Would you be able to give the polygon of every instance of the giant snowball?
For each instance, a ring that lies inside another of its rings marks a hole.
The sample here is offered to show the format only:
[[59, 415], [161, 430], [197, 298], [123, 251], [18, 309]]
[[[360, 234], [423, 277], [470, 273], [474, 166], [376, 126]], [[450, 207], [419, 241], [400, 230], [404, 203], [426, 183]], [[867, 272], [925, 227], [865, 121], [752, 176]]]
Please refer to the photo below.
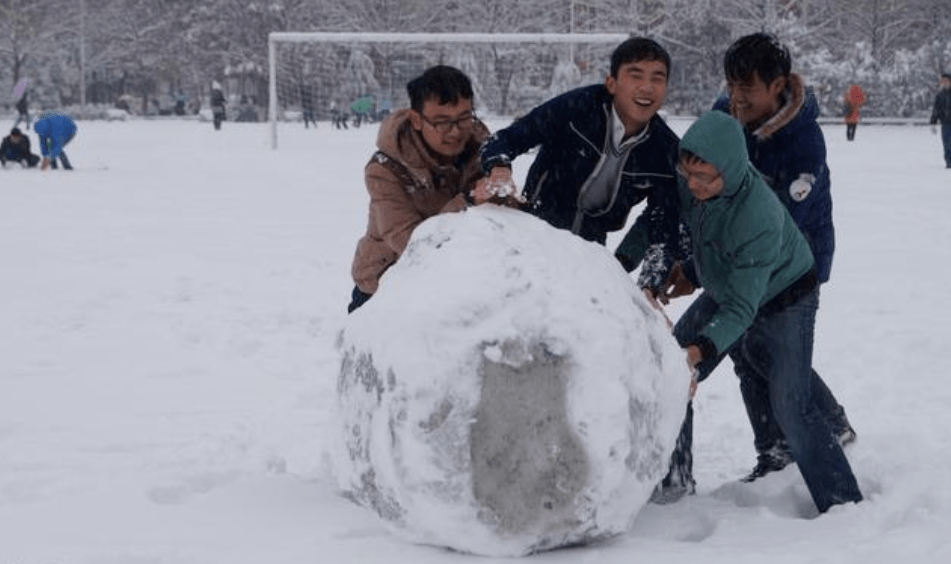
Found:
[[334, 461], [339, 484], [349, 498], [372, 510], [411, 540], [484, 555], [512, 556], [595, 540], [625, 532], [665, 472], [685, 410], [689, 380], [685, 358], [660, 314], [653, 310], [607, 250], [518, 211], [483, 205], [463, 213], [439, 215], [420, 224], [400, 261], [384, 275], [377, 295], [350, 316], [340, 342], [343, 360], [338, 382], [339, 438]]

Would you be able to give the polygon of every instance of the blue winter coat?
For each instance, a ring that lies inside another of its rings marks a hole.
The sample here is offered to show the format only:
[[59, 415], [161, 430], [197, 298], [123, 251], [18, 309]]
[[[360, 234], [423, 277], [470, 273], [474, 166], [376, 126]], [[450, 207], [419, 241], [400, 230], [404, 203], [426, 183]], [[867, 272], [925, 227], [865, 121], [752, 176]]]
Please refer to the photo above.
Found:
[[[580, 190], [601, 159], [609, 129], [612, 107], [612, 97], [603, 85], [593, 85], [574, 90], [553, 98], [490, 137], [481, 149], [483, 171], [489, 173], [494, 166], [509, 166], [516, 157], [538, 146], [538, 153], [528, 173], [523, 190], [529, 201], [528, 210], [557, 228], [572, 229], [579, 206]], [[655, 116], [649, 124], [649, 134], [633, 147], [623, 169], [622, 180], [607, 209], [596, 215], [584, 214], [578, 234], [583, 238], [605, 244], [607, 232], [623, 229], [631, 208], [647, 199], [647, 207], [635, 227], [648, 233], [644, 240], [650, 243], [664, 241], [676, 247], [678, 216], [675, 167], [677, 158], [678, 138], [660, 117]]]
[[[811, 89], [805, 87], [799, 75], [791, 74], [786, 95], [786, 102], [778, 113], [754, 131], [743, 128], [750, 159], [785, 206], [797, 225], [806, 237], [815, 258], [819, 281], [829, 281], [835, 245], [829, 170], [826, 163], [826, 149], [823, 134], [816, 120], [819, 114], [818, 103]], [[714, 109], [730, 113], [730, 99], [724, 95], [714, 105]]]
[[75, 123], [69, 116], [56, 114], [44, 117], [35, 122], [34, 127], [34, 131], [39, 135], [42, 157], [52, 159], [57, 158], [62, 151], [65, 144], [74, 136], [77, 131], [77, 127]]

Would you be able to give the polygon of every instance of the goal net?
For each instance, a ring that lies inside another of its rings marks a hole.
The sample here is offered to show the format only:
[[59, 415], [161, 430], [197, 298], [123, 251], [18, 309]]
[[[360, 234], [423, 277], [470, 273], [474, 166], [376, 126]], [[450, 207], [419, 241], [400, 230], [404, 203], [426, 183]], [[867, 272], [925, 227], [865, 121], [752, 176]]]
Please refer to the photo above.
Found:
[[524, 113], [548, 98], [584, 84], [601, 82], [608, 73], [611, 53], [629, 35], [614, 33], [597, 34], [377, 33], [302, 33], [276, 32], [269, 35], [269, 119], [271, 126], [272, 147], [277, 148], [279, 128], [284, 127], [307, 127], [318, 122], [327, 127], [352, 127], [381, 120], [390, 111], [410, 106], [405, 88], [407, 82], [431, 66], [439, 64], [451, 65], [465, 72], [473, 82], [476, 111], [484, 118], [509, 118]]

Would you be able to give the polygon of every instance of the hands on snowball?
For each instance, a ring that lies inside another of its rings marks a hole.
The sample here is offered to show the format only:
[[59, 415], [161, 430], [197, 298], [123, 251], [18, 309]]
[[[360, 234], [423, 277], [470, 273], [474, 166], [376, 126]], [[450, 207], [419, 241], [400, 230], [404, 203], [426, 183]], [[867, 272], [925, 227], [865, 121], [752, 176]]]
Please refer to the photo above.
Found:
[[[697, 289], [684, 273], [681, 263], [677, 262], [673, 265], [665, 282], [658, 288], [643, 288], [642, 290], [650, 305], [662, 314], [667, 322], [668, 328], [672, 328], [673, 324], [663, 308], [671, 299], [692, 294]], [[694, 398], [698, 383], [698, 365], [703, 360], [700, 348], [695, 345], [690, 345], [685, 350], [687, 357], [687, 363], [691, 371], [691, 379], [689, 391], [690, 400]]]
[[489, 203], [511, 207], [519, 207], [526, 202], [512, 179], [511, 169], [504, 167], [497, 167], [492, 169], [490, 176], [481, 179], [470, 193], [470, 199], [474, 205]]

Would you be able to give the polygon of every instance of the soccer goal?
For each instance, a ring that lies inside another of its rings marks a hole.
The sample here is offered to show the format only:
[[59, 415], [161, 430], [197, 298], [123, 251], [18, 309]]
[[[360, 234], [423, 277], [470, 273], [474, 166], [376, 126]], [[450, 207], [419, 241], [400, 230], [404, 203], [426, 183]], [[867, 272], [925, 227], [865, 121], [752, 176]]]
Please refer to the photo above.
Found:
[[467, 74], [474, 84], [476, 111], [484, 117], [513, 118], [547, 99], [582, 84], [602, 82], [609, 71], [610, 55], [615, 47], [630, 36], [619, 33], [581, 34], [533, 33], [498, 34], [482, 33], [392, 33], [274, 32], [269, 35], [269, 117], [273, 149], [277, 148], [279, 124], [295, 124], [304, 128], [318, 121], [337, 128], [356, 127], [381, 120], [392, 110], [409, 107], [404, 85], [428, 67], [439, 64], [455, 66]]

